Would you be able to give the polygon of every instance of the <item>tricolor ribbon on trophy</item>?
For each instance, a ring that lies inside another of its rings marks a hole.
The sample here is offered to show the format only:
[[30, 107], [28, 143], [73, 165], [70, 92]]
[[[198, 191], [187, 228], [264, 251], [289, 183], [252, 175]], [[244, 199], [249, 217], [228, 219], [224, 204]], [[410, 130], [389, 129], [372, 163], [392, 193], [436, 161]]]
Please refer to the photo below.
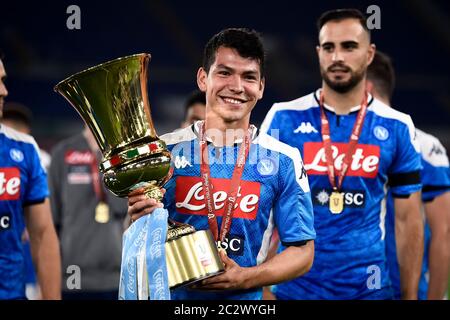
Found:
[[[159, 139], [153, 125], [147, 91], [147, 72], [151, 54], [137, 54], [106, 62], [73, 75], [57, 84], [54, 89], [65, 97], [80, 115], [93, 134], [104, 158], [99, 166], [106, 186], [115, 196], [124, 197], [137, 188], [144, 188], [148, 197], [161, 201], [163, 196], [161, 190], [169, 175], [171, 155], [163, 141]], [[224, 268], [210, 230], [195, 230], [193, 226], [169, 220], [167, 209], [156, 209], [152, 214], [144, 216], [133, 223], [124, 234], [123, 241], [119, 299], [150, 299], [159, 300], [170, 299], [170, 289], [191, 285], [200, 280], [222, 273]], [[205, 251], [211, 258], [208, 264], [204, 263]]]

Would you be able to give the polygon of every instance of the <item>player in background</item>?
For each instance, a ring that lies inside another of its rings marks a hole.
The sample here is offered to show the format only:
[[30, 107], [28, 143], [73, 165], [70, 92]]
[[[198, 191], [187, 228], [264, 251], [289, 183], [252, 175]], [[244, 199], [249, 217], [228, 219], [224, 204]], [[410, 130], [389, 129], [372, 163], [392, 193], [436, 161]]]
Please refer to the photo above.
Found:
[[206, 99], [205, 93], [199, 90], [194, 90], [189, 96], [186, 101], [185, 106], [185, 116], [180, 128], [184, 128], [191, 125], [195, 122], [199, 120], [204, 120], [205, 117]]
[[[172, 178], [165, 187], [164, 206], [175, 221], [191, 224], [198, 230], [209, 229], [208, 216], [217, 222], [217, 227], [211, 226], [211, 230], [226, 252], [220, 251], [225, 267], [223, 274], [205, 280], [194, 290], [178, 289], [172, 292], [172, 299], [261, 299], [263, 286], [284, 281], [301, 275], [309, 270], [313, 259], [315, 233], [313, 227], [312, 207], [307, 179], [298, 150], [288, 146], [265, 134], [257, 135], [256, 128], [250, 125], [250, 113], [264, 93], [264, 50], [259, 36], [256, 32], [245, 29], [226, 29], [212, 37], [205, 47], [203, 66], [198, 70], [197, 81], [199, 88], [206, 93], [206, 121], [199, 121], [184, 129], [161, 136], [172, 153], [174, 172]], [[143, 195], [132, 194], [129, 198], [129, 213], [133, 219], [153, 211], [155, 207], [163, 205]], [[285, 251], [266, 261], [270, 238], [275, 225], [278, 229], [281, 241], [288, 247]], [[230, 217], [231, 225], [227, 227], [228, 233], [223, 232], [225, 216]], [[237, 194], [235, 205], [230, 204], [231, 194]], [[205, 175], [212, 178], [202, 180]], [[211, 206], [206, 205], [211, 200]]]
[[[444, 297], [447, 287], [449, 273], [450, 251], [449, 227], [450, 217], [450, 175], [449, 160], [445, 149], [437, 138], [416, 128], [418, 142], [421, 148], [421, 156], [423, 169], [421, 170], [422, 192], [422, 200], [426, 218], [424, 237], [424, 257], [418, 295], [419, 299], [431, 299], [438, 300]], [[367, 82], [369, 90], [377, 99], [390, 107], [392, 95], [395, 87], [395, 72], [390, 57], [383, 53], [377, 51], [374, 58], [367, 71]], [[389, 270], [396, 300], [401, 297], [399, 272], [395, 236], [395, 212], [392, 198], [388, 197], [386, 221], [386, 249], [389, 265]]]
[[[26, 226], [29, 234], [33, 258], [43, 299], [60, 299], [60, 257], [58, 240], [53, 225], [48, 196], [47, 177], [39, 156], [38, 146], [32, 137], [1, 124], [0, 129], [0, 250], [0, 299], [25, 299], [25, 261], [22, 240], [22, 233]], [[0, 58], [0, 117], [1, 119], [5, 96], [9, 93], [5, 86], [6, 72], [2, 61]]]
[[315, 245], [315, 258], [313, 266], [309, 272], [301, 277], [278, 285], [273, 290], [278, 299], [389, 299], [393, 298], [386, 260], [384, 219], [386, 211], [386, 193], [389, 185], [395, 197], [398, 231], [398, 249], [402, 290], [402, 299], [417, 299], [417, 290], [421, 267], [423, 248], [423, 225], [420, 209], [420, 173], [421, 166], [418, 143], [415, 139], [415, 128], [409, 116], [389, 108], [366, 91], [366, 71], [375, 53], [375, 45], [371, 43], [365, 15], [355, 9], [340, 9], [326, 12], [318, 19], [319, 41], [317, 49], [323, 86], [314, 92], [293, 101], [274, 104], [264, 121], [261, 130], [270, 134], [273, 129], [279, 130], [279, 140], [300, 149], [308, 175], [314, 209], [314, 223], [317, 234]]
[[[31, 110], [24, 105], [16, 102], [6, 102], [3, 108], [3, 115], [0, 120], [2, 124], [23, 133], [30, 135], [31, 133], [33, 116]], [[26, 297], [30, 300], [38, 300], [41, 296], [40, 289], [37, 280], [31, 255], [28, 231], [24, 229], [22, 236], [24, 254], [26, 267]], [[45, 150], [41, 149], [39, 151], [41, 160], [47, 172], [51, 159], [50, 155]]]

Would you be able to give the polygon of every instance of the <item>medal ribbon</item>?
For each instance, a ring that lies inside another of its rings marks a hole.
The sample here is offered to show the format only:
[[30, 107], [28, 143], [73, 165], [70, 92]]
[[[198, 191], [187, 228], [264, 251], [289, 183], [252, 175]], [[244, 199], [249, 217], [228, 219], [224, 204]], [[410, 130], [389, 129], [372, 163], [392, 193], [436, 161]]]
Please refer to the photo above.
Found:
[[106, 198], [105, 193], [103, 190], [100, 179], [100, 173], [99, 171], [97, 158], [95, 152], [91, 150], [92, 158], [91, 165], [90, 163], [92, 179], [94, 191], [99, 202], [106, 202]]
[[368, 95], [366, 90], [354, 125], [348, 146], [348, 148], [343, 160], [342, 168], [338, 176], [338, 182], [336, 185], [336, 177], [334, 163], [332, 155], [330, 127], [324, 108], [324, 96], [322, 90], [320, 96], [321, 122], [321, 131], [323, 143], [325, 150], [325, 160], [328, 170], [328, 177], [332, 187], [333, 187], [333, 191], [338, 191], [341, 189], [343, 181], [351, 162], [362, 130], [362, 126], [367, 112], [368, 100]]
[[205, 136], [205, 123], [203, 122], [200, 127], [199, 133], [200, 139], [200, 145], [201, 153], [200, 157], [201, 167], [201, 175], [203, 187], [205, 195], [205, 202], [208, 214], [208, 224], [218, 245], [224, 241], [230, 229], [238, 191], [245, 163], [249, 152], [250, 142], [250, 138], [254, 128], [251, 124], [246, 133], [243, 143], [239, 146], [238, 156], [232, 177], [224, 208], [224, 212], [219, 239], [217, 218], [216, 216], [212, 190], [211, 176], [208, 159], [208, 153], [207, 144]]

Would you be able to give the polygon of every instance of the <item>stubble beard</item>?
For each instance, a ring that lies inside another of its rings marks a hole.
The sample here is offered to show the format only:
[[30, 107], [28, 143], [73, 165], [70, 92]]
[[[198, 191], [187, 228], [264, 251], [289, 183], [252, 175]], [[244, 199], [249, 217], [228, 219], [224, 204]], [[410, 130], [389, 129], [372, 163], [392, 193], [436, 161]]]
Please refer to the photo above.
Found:
[[327, 71], [323, 70], [321, 70], [321, 74], [323, 79], [328, 86], [333, 90], [339, 93], [343, 94], [348, 92], [358, 85], [364, 78], [365, 76], [366, 70], [362, 70], [358, 72], [350, 71], [350, 79], [346, 81], [336, 81], [331, 79], [328, 75]]

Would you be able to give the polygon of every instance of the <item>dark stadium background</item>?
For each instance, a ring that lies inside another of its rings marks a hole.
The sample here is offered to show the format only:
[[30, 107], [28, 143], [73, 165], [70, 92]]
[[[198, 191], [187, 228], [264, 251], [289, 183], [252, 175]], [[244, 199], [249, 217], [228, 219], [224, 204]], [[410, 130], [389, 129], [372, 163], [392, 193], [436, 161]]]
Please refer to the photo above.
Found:
[[[213, 34], [226, 27], [250, 27], [262, 32], [268, 50], [266, 94], [253, 113], [253, 122], [259, 124], [273, 102], [293, 99], [320, 87], [320, 82], [315, 47], [317, 42], [316, 19], [325, 10], [342, 7], [355, 7], [364, 12], [369, 5], [378, 5], [381, 10], [381, 29], [372, 31], [373, 40], [379, 48], [392, 56], [397, 72], [397, 86], [392, 105], [400, 110], [411, 114], [416, 126], [436, 135], [450, 150], [450, 2], [445, 0], [349, 1], [246, 1], [242, 0], [214, 1], [149, 1], [63, 1], [1, 1], [0, 47], [5, 53], [4, 61], [8, 75], [7, 85], [10, 94], [8, 100], [22, 103], [31, 108], [34, 114], [33, 133], [42, 147], [48, 150], [58, 141], [78, 131], [83, 123], [66, 101], [51, 90], [55, 84], [69, 75], [105, 61], [134, 53], [147, 52], [153, 54], [150, 66], [149, 94], [153, 117], [159, 135], [177, 128], [183, 115], [184, 98], [196, 87], [195, 77], [201, 58], [203, 45]], [[66, 8], [73, 3], [81, 8], [81, 30], [68, 30], [66, 26]]]
[[[253, 122], [259, 124], [273, 102], [294, 99], [320, 86], [320, 79], [315, 51], [316, 37], [315, 20], [324, 10], [341, 7], [356, 7], [365, 12], [368, 5], [375, 4], [381, 8], [381, 30], [373, 30], [373, 39], [378, 48], [392, 55], [397, 71], [397, 88], [393, 101], [395, 107], [412, 115], [416, 125], [437, 135], [450, 147], [450, 64], [448, 60], [450, 53], [450, 3], [446, 1], [376, 1], [372, 2], [352, 1], [209, 1], [131, 1], [48, 1], [38, 2], [4, 1], [2, 7], [0, 46], [6, 54], [5, 63], [8, 74], [9, 101], [21, 102], [30, 107], [35, 114], [34, 135], [44, 148], [49, 149], [56, 141], [77, 131], [81, 123], [78, 116], [64, 100], [52, 90], [54, 84], [71, 74], [110, 59], [135, 53], [148, 52], [152, 54], [150, 66], [149, 97], [158, 133], [163, 133], [176, 128], [181, 121], [184, 97], [196, 86], [195, 80], [196, 70], [200, 63], [203, 45], [211, 35], [225, 27], [254, 27], [263, 34], [268, 51], [266, 93], [253, 115]], [[66, 26], [66, 7], [75, 3], [81, 8], [81, 30], [68, 30]]]
[[[56, 83], [69, 75], [105, 61], [134, 53], [147, 52], [153, 54], [150, 66], [149, 94], [153, 117], [159, 134], [177, 128], [183, 115], [183, 101], [190, 91], [196, 87], [195, 74], [200, 63], [203, 45], [211, 35], [226, 27], [250, 27], [260, 31], [264, 37], [268, 52], [266, 93], [253, 114], [253, 122], [259, 124], [273, 102], [293, 99], [309, 92], [320, 86], [320, 79], [315, 51], [317, 35], [315, 24], [316, 19], [324, 10], [341, 7], [355, 7], [365, 12], [369, 5], [378, 5], [381, 10], [381, 30], [373, 30], [373, 40], [378, 48], [392, 55], [397, 71], [397, 88], [393, 101], [394, 107], [411, 114], [417, 126], [437, 135], [450, 148], [450, 64], [448, 60], [450, 53], [450, 2], [409, 0], [363, 2], [359, 1], [235, 1], [131, 1], [44, 1], [36, 2], [6, 1], [2, 3], [2, 17], [0, 21], [0, 46], [6, 55], [5, 63], [8, 74], [9, 101], [21, 102], [33, 110], [35, 117], [33, 132], [43, 149], [50, 149], [55, 142], [77, 131], [81, 125], [79, 118], [66, 101], [51, 90]], [[66, 8], [73, 3], [81, 8], [81, 30], [68, 30], [66, 26]]]

